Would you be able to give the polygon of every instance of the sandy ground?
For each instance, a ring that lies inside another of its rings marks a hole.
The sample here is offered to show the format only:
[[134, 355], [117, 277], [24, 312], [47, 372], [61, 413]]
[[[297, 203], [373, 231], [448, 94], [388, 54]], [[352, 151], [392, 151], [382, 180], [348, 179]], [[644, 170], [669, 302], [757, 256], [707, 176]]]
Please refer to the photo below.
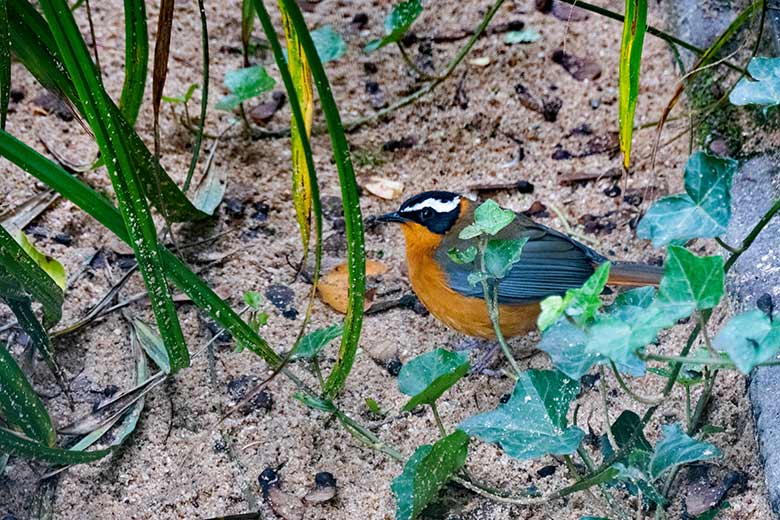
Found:
[[[603, 173], [621, 165], [618, 156], [607, 153], [554, 161], [557, 146], [577, 154], [590, 138], [617, 131], [617, 77], [620, 24], [596, 17], [569, 23], [533, 11], [533, 2], [505, 2], [494, 23], [521, 20], [544, 35], [538, 43], [508, 46], [500, 33], [480, 39], [469, 57], [433, 95], [349, 136], [360, 183], [374, 174], [403, 182], [408, 195], [424, 189], [466, 190], [474, 182], [527, 180], [535, 185], [535, 193], [499, 192], [494, 195], [504, 206], [523, 211], [536, 200], [558, 209], [569, 224], [611, 258], [655, 262], [662, 254], [635, 237], [629, 225], [638, 208], [603, 193], [615, 183], [608, 180], [561, 188], [559, 178], [570, 174]], [[216, 347], [211, 368], [207, 355], [149, 396], [138, 428], [124, 447], [105, 461], [68, 470], [57, 483], [52, 506], [56, 518], [204, 518], [263, 509], [264, 517], [274, 518], [262, 501], [256, 478], [264, 468], [281, 465], [282, 490], [301, 498], [311, 487], [315, 473], [329, 470], [339, 480], [339, 498], [328, 505], [307, 506], [305, 518], [391, 519], [395, 512], [390, 483], [402, 466], [361, 445], [335, 423], [292, 400], [293, 386], [279, 377], [271, 386], [272, 406], [237, 414], [216, 428], [222, 410], [234, 403], [242, 382], [263, 379], [268, 367], [250, 353], [233, 354], [231, 344]], [[228, 172], [227, 197], [243, 203], [244, 213], [233, 217], [221, 209], [216, 220], [196, 227], [178, 226], [175, 232], [182, 243], [228, 231], [220, 240], [186, 256], [216, 290], [239, 308], [242, 293], [284, 283], [295, 292], [292, 308], [304, 310], [309, 287], [290, 266], [301, 254], [289, 193], [289, 143], [287, 139], [250, 141], [234, 137], [217, 151], [216, 166]], [[383, 362], [396, 356], [403, 362], [436, 346], [455, 347], [463, 338], [434, 321], [405, 309], [366, 317], [357, 363], [338, 404], [405, 454], [437, 437], [431, 413], [398, 415], [404, 400]], [[306, 14], [310, 26], [333, 25], [349, 43], [347, 55], [326, 67], [345, 121], [372, 111], [364, 83], [376, 80], [388, 102], [412, 91], [416, 84], [394, 47], [366, 56], [362, 45], [380, 33], [389, 2], [322, 1]], [[33, 378], [59, 425], [87, 412], [110, 384], [124, 390], [134, 383], [134, 367], [127, 323], [117, 314], [55, 343], [78, 407], [72, 413], [42, 367]], [[728, 519], [769, 518], [743, 376], [723, 374], [705, 420], [726, 429], [712, 438], [723, 451], [722, 466], [747, 474], [747, 489], [729, 499]], [[8, 131], [43, 151], [39, 136], [76, 163], [93, 160], [95, 149], [77, 123], [33, 114], [31, 100], [42, 90], [18, 64], [13, 65], [13, 83], [28, 94], [9, 118]], [[74, 243], [66, 247], [44, 237], [34, 242], [74, 272], [98, 249], [123, 252], [128, 250], [70, 203], [61, 200], [35, 222], [46, 229], [71, 233]], [[521, 464], [474, 440], [467, 465], [477, 477], [496, 486], [519, 490], [533, 484], [545, 492], [567, 484], [565, 466], [551, 457]], [[599, 502], [584, 494], [538, 507], [511, 507], [459, 492], [451, 515], [463, 519], [570, 518], [608, 513]], [[681, 190], [681, 171], [688, 153], [685, 139], [661, 150], [654, 172], [648, 167], [653, 131], [636, 133], [634, 173], [617, 184], [623, 191], [656, 188], [655, 194]], [[240, 65], [240, 2], [207, 2], [211, 41], [213, 101], [225, 93], [222, 76]], [[200, 78], [199, 22], [193, 2], [177, 2], [167, 94], [176, 96]], [[637, 122], [657, 120], [677, 77], [665, 44], [650, 36], [646, 41]], [[510, 380], [476, 376], [464, 380], [440, 400], [441, 415], [450, 429], [466, 416], [493, 408], [501, 395], [511, 390]], [[123, 76], [122, 2], [115, 0], [92, 5], [104, 76], [110, 92], [119, 93]], [[397, 297], [409, 288], [404, 274], [402, 241], [396, 229], [369, 228], [366, 237], [368, 255], [390, 266], [378, 287], [379, 299]], [[428, 6], [413, 30], [421, 37], [454, 34], [476, 25], [490, 3], [447, 1]], [[0, 513], [32, 518], [38, 467], [14, 458], [0, 481]], [[99, 300], [122, 271], [114, 261], [106, 268], [90, 269], [67, 294], [63, 323], [71, 323]], [[166, 112], [162, 123], [163, 163], [175, 180], [183, 180], [190, 157], [190, 134]], [[0, 211], [8, 210], [43, 188], [30, 177], [4, 161], [0, 165]], [[280, 350], [289, 348], [302, 318], [291, 319], [269, 304], [270, 321], [261, 334]], [[603, 71], [597, 80], [577, 81], [550, 57], [558, 48], [596, 61]], [[558, 96], [563, 102], [556, 122], [549, 122], [521, 105], [514, 87], [520, 82], [535, 96]], [[326, 137], [314, 138], [315, 157], [324, 197], [340, 195]], [[179, 316], [192, 352], [211, 338], [203, 315], [191, 305], [182, 305]], [[596, 388], [580, 396], [579, 427], [599, 434], [604, 431]], [[680, 390], [646, 430], [654, 442], [662, 424], [683, 418]], [[344, 258], [339, 227], [326, 220], [327, 267]], [[430, 60], [441, 71], [464, 40], [433, 44]], [[578, 224], [582, 215], [608, 213], [615, 230], [594, 230]], [[398, 206], [366, 194], [361, 201], [365, 216], [388, 211]], [[613, 420], [622, 409], [645, 410], [615, 389], [609, 398]], [[318, 328], [342, 318], [317, 301], [312, 325]], [[676, 353], [688, 331], [684, 328], [662, 339], [662, 352]], [[207, 129], [214, 133], [228, 125], [229, 115], [210, 110]], [[105, 170], [85, 173], [84, 180], [101, 189], [111, 190]], [[364, 399], [373, 397], [392, 420], [382, 421], [367, 414]], [[653, 376], [633, 383], [647, 395], [656, 392], [664, 381]], [[410, 137], [417, 143], [409, 149], [382, 151], [385, 141]], [[138, 129], [151, 144], [151, 110], [145, 104]], [[524, 367], [550, 368], [550, 361], [542, 353], [522, 362]], [[354, 14], [368, 13], [368, 25], [361, 31], [349, 26]], [[563, 230], [565, 223], [552, 212], [539, 221]], [[270, 207], [265, 222], [252, 217], [255, 203]], [[151, 320], [147, 305], [136, 304], [129, 313]], [[284, 126], [290, 113], [284, 108], [269, 126]], [[534, 346], [537, 335], [514, 341], [518, 349]], [[652, 1], [651, 23], [662, 25], [661, 10]], [[137, 274], [121, 295], [142, 290]], [[593, 136], [571, 135], [582, 124], [592, 129]], [[540, 478], [535, 471], [553, 464], [554, 475]], [[270, 56], [258, 58], [278, 78]], [[521, 141], [525, 158], [513, 164], [519, 150], [513, 139]], [[489, 58], [487, 66], [469, 63], [476, 58]], [[418, 43], [408, 50], [414, 58], [421, 54]], [[621, 11], [623, 2], [611, 1], [609, 7]], [[156, 16], [157, 3], [149, 3], [150, 14]], [[368, 62], [376, 65], [376, 73], [366, 72]], [[682, 128], [671, 124], [668, 136]]]

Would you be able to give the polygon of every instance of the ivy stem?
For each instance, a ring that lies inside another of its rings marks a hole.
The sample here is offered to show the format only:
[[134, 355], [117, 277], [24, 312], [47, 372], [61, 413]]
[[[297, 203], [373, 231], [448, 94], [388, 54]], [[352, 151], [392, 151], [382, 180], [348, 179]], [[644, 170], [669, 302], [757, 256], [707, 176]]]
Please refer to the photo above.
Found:
[[496, 338], [500, 345], [503, 352], [515, 374], [520, 375], [521, 371], [503, 335], [500, 325], [500, 312], [498, 298], [498, 282], [493, 284], [492, 291], [485, 272], [485, 251], [487, 247], [487, 240], [483, 237], [479, 241], [481, 283], [483, 290], [483, 296], [487, 306], [489, 317], [493, 325]]
[[692, 431], [692, 421], [691, 398], [691, 391], [690, 386], [686, 385], [685, 388], [685, 405], [686, 423], [686, 427], [688, 431]]
[[663, 402], [667, 397], [663, 395], [649, 397], [641, 395], [632, 390], [619, 372], [614, 362], [610, 360], [610, 365], [613, 373], [621, 389], [631, 398], [639, 403], [651, 406], [657, 405]]
[[611, 429], [611, 420], [609, 414], [608, 400], [606, 380], [606, 374], [603, 365], [599, 365], [599, 388], [604, 417], [604, 428], [608, 439], [611, 445], [616, 449], [618, 449], [618, 445]]
[[432, 81], [434, 78], [425, 72], [420, 69], [414, 62], [408, 54], [404, 48], [400, 41], [395, 43], [399, 50], [404, 61], [411, 70], [419, 76], [422, 80], [427, 81]]
[[436, 424], [442, 438], [447, 436], [447, 432], [441, 418], [435, 401], [430, 404], [433, 415]]

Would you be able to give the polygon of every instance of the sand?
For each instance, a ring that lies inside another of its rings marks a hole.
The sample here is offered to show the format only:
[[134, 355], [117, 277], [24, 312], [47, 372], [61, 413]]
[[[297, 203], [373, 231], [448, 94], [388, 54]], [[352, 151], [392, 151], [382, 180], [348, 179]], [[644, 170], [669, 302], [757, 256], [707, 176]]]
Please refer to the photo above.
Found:
[[[606, 179], [572, 187], [559, 186], [561, 176], [604, 172], [620, 166], [619, 156], [607, 153], [555, 161], [556, 146], [577, 154], [592, 136], [571, 135], [573, 129], [587, 125], [596, 137], [617, 131], [617, 78], [620, 24], [591, 15], [588, 20], [568, 23], [534, 11], [532, 2], [506, 2], [494, 19], [496, 24], [520, 19], [543, 35], [539, 43], [507, 46], [499, 33], [480, 39], [465, 62], [432, 94], [378, 122], [349, 135], [359, 184], [376, 175], [403, 182], [406, 196], [425, 189], [466, 190], [472, 183], [525, 180], [536, 186], [533, 194], [502, 191], [492, 194], [503, 206], [522, 211], [537, 200], [561, 212], [538, 220], [559, 230], [568, 225], [610, 258], [653, 262], [663, 254], [635, 236], [628, 223], [640, 209], [603, 192], [615, 183]], [[232, 344], [216, 346], [211, 367], [206, 355], [149, 395], [137, 430], [119, 451], [101, 462], [69, 469], [58, 481], [51, 505], [55, 518], [204, 518], [262, 510], [264, 518], [275, 518], [262, 499], [257, 477], [264, 468], [281, 466], [282, 490], [301, 498], [312, 486], [315, 473], [328, 470], [338, 479], [339, 495], [333, 503], [305, 507], [306, 519], [391, 519], [395, 513], [390, 481], [401, 472], [402, 465], [360, 444], [334, 422], [291, 399], [296, 387], [280, 377], [270, 385], [273, 407], [238, 413], [217, 427], [222, 411], [234, 403], [240, 381], [259, 381], [270, 373], [266, 364], [248, 352], [234, 353]], [[245, 290], [265, 291], [272, 283], [292, 287], [297, 318], [289, 319], [269, 303], [270, 320], [260, 333], [280, 351], [287, 349], [295, 338], [310, 286], [294, 272], [302, 253], [290, 198], [289, 139], [251, 141], [238, 137], [226, 140], [217, 151], [215, 166], [227, 172], [227, 197], [244, 204], [244, 213], [233, 217], [220, 208], [218, 218], [204, 225], [174, 227], [181, 243], [225, 232], [219, 240], [188, 253], [185, 260], [238, 309]], [[417, 445], [436, 441], [437, 432], [430, 412], [400, 414], [404, 400], [383, 362], [398, 356], [402, 363], [437, 346], [453, 348], [464, 340], [429, 316], [398, 309], [365, 318], [359, 355], [338, 405], [408, 457]], [[311, 27], [332, 24], [345, 38], [349, 51], [326, 69], [345, 121], [373, 111], [364, 83], [376, 80], [388, 102], [414, 90], [417, 85], [394, 47], [366, 56], [361, 47], [380, 33], [389, 2], [317, 2], [306, 16]], [[60, 426], [88, 412], [109, 385], [130, 389], [135, 377], [128, 325], [118, 313], [55, 342], [58, 358], [66, 371], [78, 406], [73, 413], [41, 365], [32, 378]], [[710, 439], [724, 451], [721, 466], [747, 474], [747, 489], [729, 498], [728, 519], [769, 518], [743, 376], [723, 373], [705, 420], [726, 429]], [[43, 152], [39, 136], [76, 163], [92, 161], [96, 148], [77, 123], [33, 114], [31, 100], [42, 90], [18, 63], [13, 65], [13, 84], [28, 93], [8, 120], [8, 131]], [[35, 222], [40, 227], [74, 236], [69, 248], [39, 236], [34, 243], [74, 272], [99, 249], [127, 252], [126, 248], [68, 201], [59, 201]], [[569, 483], [563, 463], [551, 457], [520, 463], [474, 440], [467, 464], [475, 476], [493, 485], [519, 491], [533, 484], [543, 493]], [[603, 504], [585, 493], [532, 508], [494, 503], [468, 493], [451, 491], [454, 519], [576, 519], [583, 515], [609, 515]], [[689, 151], [686, 138], [660, 150], [655, 170], [650, 167], [653, 130], [639, 130], [635, 136], [633, 174], [616, 183], [623, 191], [655, 188], [653, 196], [681, 190], [682, 169]], [[226, 92], [221, 81], [226, 71], [240, 67], [240, 2], [207, 2], [211, 42], [211, 106]], [[177, 2], [166, 95], [179, 95], [200, 78], [199, 21], [194, 2]], [[649, 36], [645, 44], [637, 123], [656, 121], [678, 77], [665, 43]], [[440, 399], [440, 412], [448, 429], [470, 415], [492, 408], [511, 387], [511, 380], [478, 375], [465, 379]], [[92, 5], [105, 83], [117, 95], [123, 78], [122, 2], [113, 0]], [[368, 227], [366, 253], [390, 267], [378, 285], [378, 299], [395, 298], [408, 291], [401, 235], [394, 228]], [[428, 6], [413, 29], [418, 36], [450, 35], [475, 26], [490, 3], [444, 1]], [[13, 458], [0, 481], [0, 513], [32, 518], [37, 475], [43, 468]], [[101, 298], [123, 271], [115, 264], [86, 272], [67, 293], [63, 323], [71, 323]], [[174, 179], [183, 182], [190, 156], [191, 135], [165, 109], [161, 128], [163, 164]], [[43, 187], [4, 160], [0, 163], [0, 212], [14, 207]], [[550, 58], [558, 48], [595, 61], [603, 69], [599, 79], [578, 81]], [[199, 350], [211, 337], [204, 315], [191, 305], [181, 305], [179, 315], [191, 351]], [[312, 140], [323, 196], [340, 195], [326, 136]], [[535, 97], [558, 96], [563, 104], [555, 123], [522, 106], [514, 87], [521, 82]], [[599, 434], [604, 431], [598, 391], [595, 387], [579, 397], [578, 427]], [[646, 430], [651, 442], [658, 439], [661, 424], [682, 420], [682, 392], [677, 390]], [[343, 260], [338, 227], [328, 218], [326, 268]], [[611, 376], [610, 411], [613, 421], [622, 409], [645, 410], [620, 392]], [[433, 44], [430, 59], [440, 71], [464, 41]], [[401, 201], [384, 201], [365, 193], [360, 203], [365, 216], [393, 210]], [[578, 223], [582, 215], [609, 213], [614, 230], [595, 231]], [[314, 307], [313, 328], [334, 324], [343, 318], [318, 301]], [[662, 338], [661, 352], [678, 353], [691, 324]], [[148, 94], [137, 128], [151, 147], [152, 116]], [[210, 109], [206, 128], [213, 134], [226, 127], [231, 115]], [[109, 178], [103, 168], [83, 174], [91, 185], [110, 193]], [[632, 384], [646, 395], [658, 392], [664, 380], [651, 375]], [[409, 149], [382, 152], [384, 142], [411, 137], [417, 142]], [[523, 368], [551, 368], [549, 358], [541, 353], [521, 362]], [[363, 401], [372, 397], [387, 414], [385, 421], [369, 414]], [[129, 307], [131, 316], [152, 320], [146, 302]], [[354, 14], [368, 13], [369, 22], [362, 31], [349, 26]], [[269, 205], [267, 221], [252, 218], [254, 203]], [[122, 292], [125, 297], [143, 289], [137, 273]], [[539, 335], [512, 341], [516, 349], [532, 349]], [[290, 114], [286, 106], [268, 126], [285, 127]], [[662, 25], [661, 10], [652, 2], [651, 23]], [[257, 59], [278, 78], [270, 54]], [[680, 517], [681, 494], [673, 496], [672, 517]], [[535, 471], [553, 464], [554, 475], [540, 478]], [[335, 348], [325, 353], [326, 370], [333, 363]], [[672, 136], [683, 127], [671, 122], [666, 135]], [[525, 157], [515, 163], [518, 139]], [[719, 324], [729, 315], [726, 309], [712, 321]], [[475, 58], [488, 58], [487, 66], [472, 64]], [[366, 73], [366, 63], [376, 64], [377, 73]], [[617, 493], [626, 509], [636, 505]], [[610, 1], [609, 7], [621, 11], [623, 2]], [[408, 50], [413, 58], [419, 55], [418, 43]], [[84, 9], [76, 13], [86, 31]], [[685, 472], [676, 486], [683, 489]]]

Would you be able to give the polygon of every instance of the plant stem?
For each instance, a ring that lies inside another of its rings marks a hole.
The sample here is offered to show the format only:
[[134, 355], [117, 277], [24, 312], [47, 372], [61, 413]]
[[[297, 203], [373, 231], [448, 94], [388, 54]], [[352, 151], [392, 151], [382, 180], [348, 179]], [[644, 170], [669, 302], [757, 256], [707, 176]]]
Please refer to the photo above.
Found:
[[621, 389], [634, 400], [642, 404], [652, 406], [660, 404], [665, 400], [666, 396], [662, 395], [650, 397], [644, 396], [641, 395], [632, 390], [619, 372], [614, 362], [610, 361], [612, 371]]
[[686, 385], [685, 388], [685, 403], [686, 425], [687, 431], [691, 431], [692, 427], [692, 423], [691, 416], [692, 418], [691, 409], [691, 393], [690, 386]]
[[435, 401], [430, 404], [434, 419], [439, 431], [442, 438], [447, 436], [447, 432], [445, 427], [439, 414], [437, 406]]
[[733, 254], [735, 254], [738, 250], [738, 249], [731, 246], [724, 241], [719, 237], [716, 237], [715, 240], [722, 248]]
[[404, 61], [411, 70], [419, 76], [422, 80], [426, 81], [430, 81], [436, 79], [420, 69], [414, 62], [408, 54], [401, 43], [402, 42], [395, 42], [398, 48]]
[[606, 380], [606, 376], [603, 365], [599, 365], [599, 388], [604, 417], [604, 428], [608, 439], [611, 445], [617, 449], [618, 445], [611, 429], [611, 420], [609, 414], [607, 390]]
[[[208, 29], [204, 0], [197, 0], [200, 17], [201, 25], [202, 67], [202, 85], [200, 117], [193, 147], [193, 152], [188, 170], [183, 187], [185, 195], [189, 189], [190, 185], [200, 154], [206, 119], [208, 102], [209, 66]], [[187, 108], [187, 104], [185, 101], [185, 112]], [[189, 122], [189, 113], [187, 117]]]

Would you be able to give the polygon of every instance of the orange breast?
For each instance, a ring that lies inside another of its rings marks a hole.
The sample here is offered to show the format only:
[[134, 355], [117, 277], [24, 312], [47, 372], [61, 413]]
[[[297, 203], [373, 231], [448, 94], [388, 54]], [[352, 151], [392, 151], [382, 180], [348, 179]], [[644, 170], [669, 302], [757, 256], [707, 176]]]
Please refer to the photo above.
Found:
[[[450, 288], [445, 274], [434, 259], [433, 254], [440, 241], [440, 236], [430, 232], [419, 224], [405, 223], [402, 227], [406, 240], [406, 250], [410, 281], [413, 289], [427, 309], [438, 319], [452, 328], [470, 336], [488, 339], [496, 338], [484, 300], [464, 296]], [[504, 336], [509, 337], [526, 333], [535, 327], [537, 317], [540, 311], [538, 303], [523, 305], [499, 305], [499, 322]]]

